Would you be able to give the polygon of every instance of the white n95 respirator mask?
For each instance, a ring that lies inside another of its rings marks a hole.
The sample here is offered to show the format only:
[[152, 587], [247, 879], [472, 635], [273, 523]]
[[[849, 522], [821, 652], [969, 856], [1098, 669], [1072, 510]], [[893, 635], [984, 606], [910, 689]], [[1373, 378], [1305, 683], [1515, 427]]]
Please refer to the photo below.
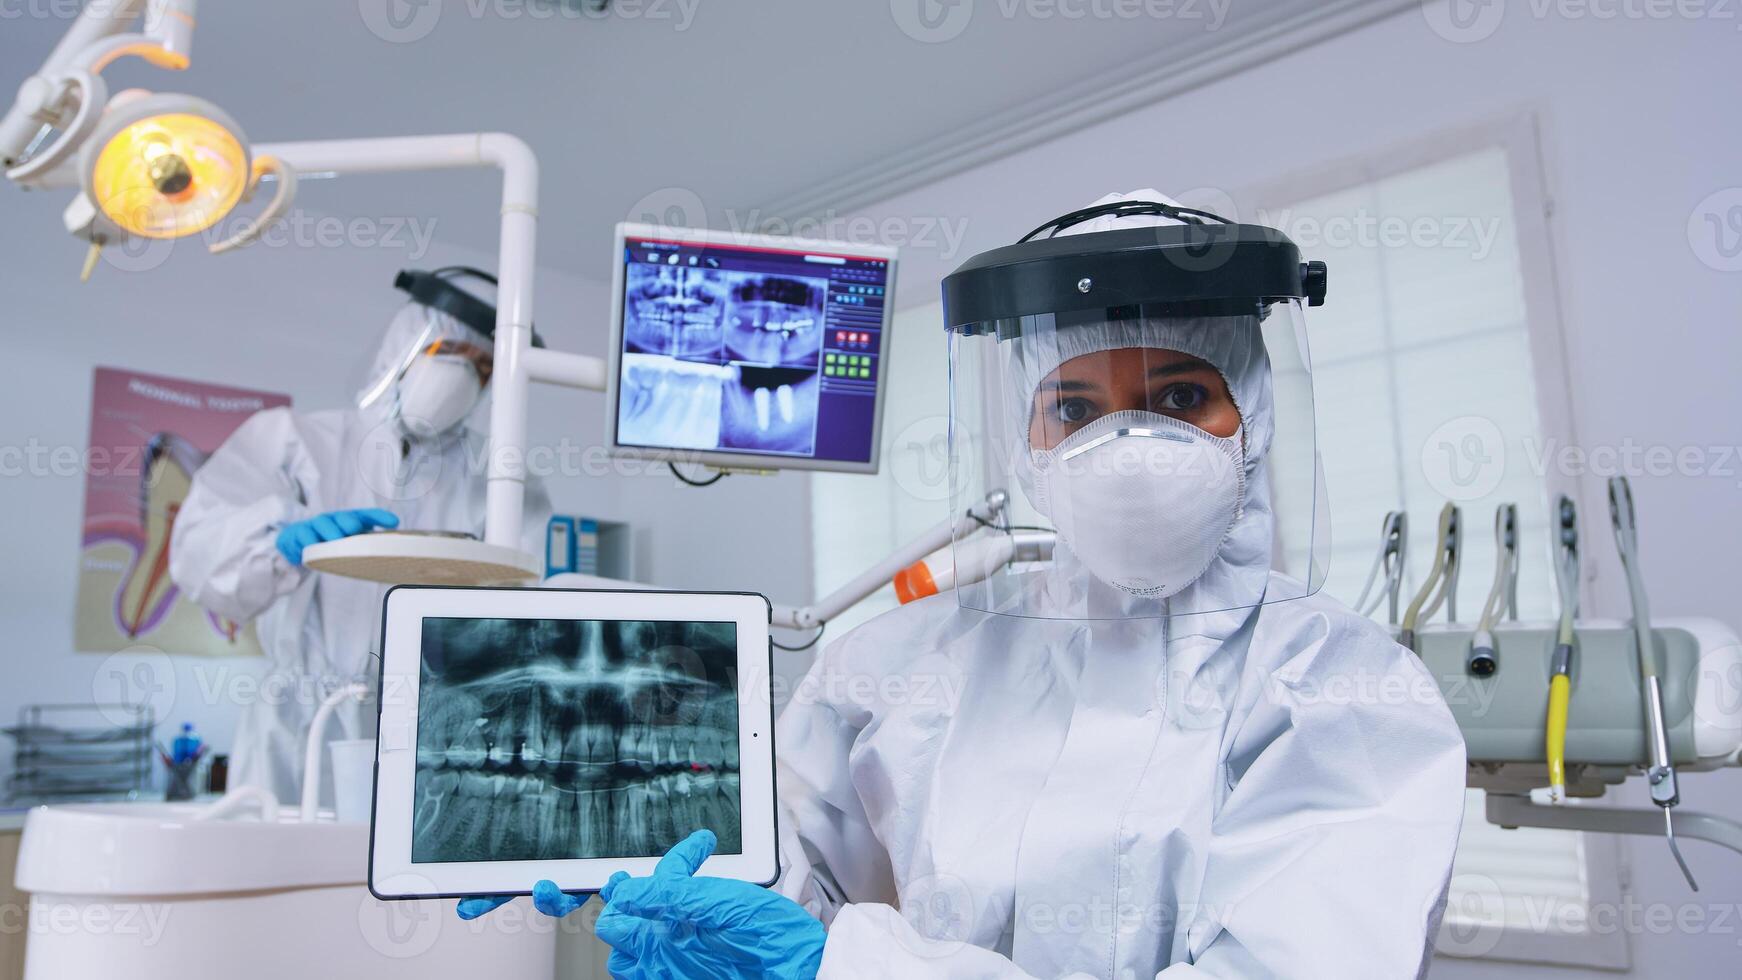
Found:
[[1055, 526], [1062, 540], [1098, 580], [1138, 597], [1164, 598], [1180, 592], [1205, 573], [1240, 515], [1245, 493], [1244, 454], [1240, 431], [1232, 437], [1218, 437], [1170, 416], [1137, 409], [1105, 414], [1064, 439], [1053, 449], [1031, 450], [1033, 503]]
[[426, 438], [444, 433], [462, 422], [476, 404], [482, 392], [482, 385], [473, 364], [465, 358], [456, 356], [419, 356], [409, 365], [395, 387], [395, 417], [403, 433], [414, 438]]

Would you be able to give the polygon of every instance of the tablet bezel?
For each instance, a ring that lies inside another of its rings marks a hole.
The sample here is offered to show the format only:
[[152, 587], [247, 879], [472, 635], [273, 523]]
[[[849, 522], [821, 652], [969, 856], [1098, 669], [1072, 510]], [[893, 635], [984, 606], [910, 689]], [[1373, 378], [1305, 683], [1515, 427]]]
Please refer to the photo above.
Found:
[[710, 856], [697, 874], [769, 885], [778, 877], [770, 627], [772, 609], [767, 597], [754, 593], [689, 592], [404, 586], [389, 589], [383, 601], [377, 749], [371, 825], [368, 886], [374, 897], [388, 901], [492, 895], [529, 895], [536, 880], [550, 879], [566, 891], [597, 892], [616, 870], [639, 876], [650, 874], [659, 856], [552, 860], [418, 863], [411, 860], [422, 627], [423, 618], [703, 621], [736, 623], [737, 642], [740, 804], [743, 843], [740, 854]]

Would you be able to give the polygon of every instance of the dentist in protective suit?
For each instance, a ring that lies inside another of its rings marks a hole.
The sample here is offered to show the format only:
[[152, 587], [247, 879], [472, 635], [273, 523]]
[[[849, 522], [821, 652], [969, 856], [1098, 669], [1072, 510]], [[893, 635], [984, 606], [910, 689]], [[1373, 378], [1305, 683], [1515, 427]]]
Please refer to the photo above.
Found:
[[[671, 849], [651, 876], [611, 880], [597, 926], [617, 978], [682, 976], [1019, 978], [1401, 978], [1424, 974], [1443, 908], [1463, 809], [1464, 743], [1431, 675], [1381, 627], [1317, 591], [1325, 554], [1303, 307], [1324, 301], [1326, 272], [1272, 228], [1234, 224], [1147, 191], [1109, 198], [1042, 226], [1019, 243], [974, 257], [944, 281], [945, 328], [951, 335], [952, 484], [956, 514], [994, 487], [1011, 486], [1036, 512], [1011, 520], [1056, 528], [1055, 559], [1042, 567], [1011, 566], [879, 616], [828, 646], [777, 723], [782, 877], [774, 889], [705, 876], [714, 837], [703, 828]], [[558, 914], [580, 903], [540, 881], [534, 904]]]
[[[209, 611], [238, 622], [254, 620], [270, 666], [256, 700], [243, 706], [231, 762], [233, 785], [260, 785], [287, 801], [300, 792], [304, 740], [314, 713], [325, 694], [350, 681], [375, 682], [383, 584], [311, 572], [301, 561], [304, 547], [379, 528], [484, 533], [486, 439], [465, 424], [484, 400], [492, 365], [495, 278], [479, 270], [456, 267], [429, 272], [401, 271], [394, 285], [412, 296], [388, 326], [354, 407], [299, 414], [284, 408], [261, 411], [244, 423], [197, 472], [172, 530], [171, 574], [178, 587]], [[523, 548], [538, 553], [551, 508], [541, 481], [527, 478]], [[349, 700], [341, 706], [328, 739], [372, 736], [374, 707]]]

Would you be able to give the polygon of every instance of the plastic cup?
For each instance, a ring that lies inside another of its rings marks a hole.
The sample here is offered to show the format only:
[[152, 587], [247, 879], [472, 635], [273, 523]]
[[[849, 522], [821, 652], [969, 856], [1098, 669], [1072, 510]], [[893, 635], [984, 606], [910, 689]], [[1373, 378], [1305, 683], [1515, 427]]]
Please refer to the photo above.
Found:
[[372, 739], [336, 740], [329, 743], [331, 754], [335, 796], [335, 818], [340, 823], [368, 823], [371, 817], [376, 742], [373, 738]]

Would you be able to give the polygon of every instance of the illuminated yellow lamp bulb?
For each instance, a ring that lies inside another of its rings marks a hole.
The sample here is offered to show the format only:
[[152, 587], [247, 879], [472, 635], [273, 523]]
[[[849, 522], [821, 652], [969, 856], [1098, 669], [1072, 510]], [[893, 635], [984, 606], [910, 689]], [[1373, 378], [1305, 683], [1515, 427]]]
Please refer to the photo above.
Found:
[[151, 134], [142, 141], [141, 155], [151, 181], [158, 193], [168, 199], [179, 203], [192, 197], [194, 185], [193, 172], [186, 159], [176, 152], [168, 134]]
[[[199, 111], [203, 104], [186, 97], [152, 96], [120, 109], [122, 117], [99, 129], [94, 147], [97, 151], [88, 168], [87, 188], [92, 201], [110, 221], [127, 233], [150, 238], [175, 238], [204, 231], [226, 216], [242, 198], [250, 178], [249, 154], [235, 128], [212, 106], [208, 113]], [[195, 111], [152, 111], [152, 109], [192, 107]]]

